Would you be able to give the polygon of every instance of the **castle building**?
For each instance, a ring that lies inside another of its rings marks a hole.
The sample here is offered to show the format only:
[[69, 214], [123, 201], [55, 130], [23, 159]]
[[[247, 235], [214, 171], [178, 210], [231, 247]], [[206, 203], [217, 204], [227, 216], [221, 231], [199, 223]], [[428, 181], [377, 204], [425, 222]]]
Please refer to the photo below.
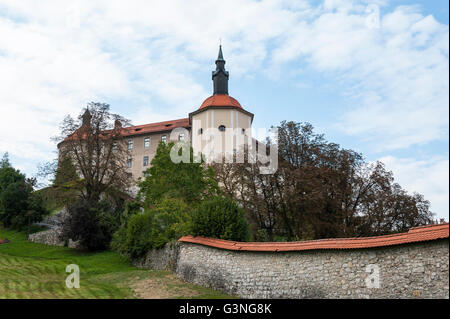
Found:
[[251, 127], [254, 115], [244, 109], [238, 101], [229, 95], [228, 90], [229, 72], [226, 70], [221, 45], [216, 63], [216, 70], [212, 72], [213, 90], [213, 95], [204, 100], [198, 109], [188, 114], [187, 118], [173, 120], [128, 127], [123, 134], [127, 140], [130, 156], [127, 160], [127, 168], [135, 180], [145, 175], [145, 171], [149, 168], [151, 160], [155, 155], [159, 142], [178, 141], [190, 141], [195, 154], [202, 153], [206, 156], [223, 155], [231, 154], [247, 141], [251, 140]]

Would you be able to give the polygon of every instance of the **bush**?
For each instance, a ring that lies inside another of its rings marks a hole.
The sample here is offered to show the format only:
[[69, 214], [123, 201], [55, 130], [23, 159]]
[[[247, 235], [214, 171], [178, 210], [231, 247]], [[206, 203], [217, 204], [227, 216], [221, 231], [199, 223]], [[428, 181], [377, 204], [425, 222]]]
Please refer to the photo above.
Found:
[[154, 215], [155, 226], [156, 230], [164, 240], [164, 243], [175, 240], [188, 233], [190, 228], [190, 218], [189, 209], [183, 200], [169, 198], [165, 198], [154, 207], [152, 211]]
[[126, 224], [128, 219], [133, 215], [134, 215], [141, 212], [142, 208], [142, 206], [140, 202], [136, 200], [132, 201], [128, 200], [126, 202], [125, 200], [124, 211], [121, 220], [121, 224]]
[[115, 233], [111, 244], [111, 248], [132, 259], [143, 257], [148, 250], [163, 247], [167, 242], [177, 239], [188, 232], [190, 221], [187, 205], [182, 200], [165, 198], [153, 208], [147, 210], [142, 213], [137, 213], [130, 216], [126, 224], [123, 224], [121, 228]]
[[244, 210], [234, 201], [227, 197], [215, 197], [203, 202], [193, 211], [192, 215], [191, 234], [195, 236], [200, 236], [231, 240], [240, 241], [249, 241], [249, 228], [248, 223], [244, 216]]
[[119, 231], [114, 234], [113, 239], [111, 243], [111, 247], [116, 250], [132, 259], [143, 256], [146, 252], [152, 248], [153, 219], [151, 214], [147, 213], [133, 215], [129, 218], [128, 223], [120, 228]]
[[120, 227], [121, 207], [113, 207], [109, 201], [91, 202], [82, 200], [67, 206], [68, 217], [64, 224], [62, 237], [65, 240], [71, 239], [75, 241], [79, 240], [81, 245], [85, 248], [92, 251], [108, 249], [112, 238], [112, 234]]

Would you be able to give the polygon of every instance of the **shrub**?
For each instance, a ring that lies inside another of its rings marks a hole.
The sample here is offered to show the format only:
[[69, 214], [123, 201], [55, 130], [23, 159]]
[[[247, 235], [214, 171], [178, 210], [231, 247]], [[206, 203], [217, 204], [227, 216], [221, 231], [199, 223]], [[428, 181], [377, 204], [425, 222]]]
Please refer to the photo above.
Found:
[[132, 258], [137, 258], [144, 255], [147, 251], [151, 249], [153, 244], [153, 219], [151, 214], [147, 213], [132, 215], [127, 224], [127, 226], [122, 228], [119, 233], [117, 240], [113, 241], [120, 252], [125, 254]]
[[165, 198], [154, 207], [141, 213], [137, 213], [130, 216], [126, 224], [123, 224], [121, 228], [114, 234], [111, 247], [116, 250], [132, 259], [142, 257], [148, 250], [163, 247], [167, 242], [177, 239], [183, 235], [187, 234], [189, 229], [190, 219], [187, 206], [182, 200], [176, 199]]
[[141, 203], [138, 201], [137, 200], [133, 201], [128, 200], [125, 202], [124, 209], [124, 210], [121, 221], [121, 224], [126, 224], [128, 219], [133, 215], [141, 212], [142, 208]]
[[99, 202], [91, 202], [84, 200], [68, 205], [68, 217], [64, 224], [62, 237], [66, 240], [71, 239], [75, 241], [79, 241], [83, 247], [91, 251], [108, 249], [112, 238], [112, 234], [119, 228], [121, 213], [120, 215], [121, 208], [112, 206], [109, 201], [104, 200]]
[[203, 202], [193, 211], [192, 216], [191, 233], [195, 236], [200, 236], [239, 241], [249, 241], [249, 228], [248, 223], [244, 216], [244, 210], [234, 201], [227, 197], [216, 197]]

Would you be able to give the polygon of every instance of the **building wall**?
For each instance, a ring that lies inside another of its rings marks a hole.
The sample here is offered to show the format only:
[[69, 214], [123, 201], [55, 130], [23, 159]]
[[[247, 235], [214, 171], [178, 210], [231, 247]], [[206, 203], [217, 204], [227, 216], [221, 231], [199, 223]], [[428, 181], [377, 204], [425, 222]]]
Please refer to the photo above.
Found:
[[[365, 249], [331, 250], [317, 250], [286, 252], [259, 252], [231, 251], [185, 242], [170, 246], [168, 245], [162, 250], [168, 258], [158, 260], [165, 260], [164, 264], [152, 264], [156, 252], [149, 252], [148, 257], [139, 264], [147, 268], [170, 269], [186, 281], [212, 288], [245, 298], [449, 298], [449, 239], [440, 239], [426, 242]], [[366, 283], [377, 266], [379, 270], [379, 288], [369, 288]]]
[[[202, 151], [205, 153], [212, 151], [211, 146], [206, 148], [208, 141], [212, 141], [209, 144], [214, 146], [215, 151], [221, 153], [227, 152], [230, 153], [237, 149], [239, 144], [244, 142], [251, 134], [251, 117], [244, 113], [236, 109], [224, 109], [210, 108], [192, 116], [192, 143], [195, 153]], [[225, 133], [219, 131], [218, 127], [223, 124], [226, 128]], [[214, 136], [208, 138], [207, 129], [212, 129]], [[203, 133], [199, 135], [199, 128], [203, 129]], [[226, 135], [232, 132], [235, 132], [234, 136]], [[241, 138], [243, 139], [239, 142], [237, 138]], [[241, 131], [245, 128], [245, 132]]]
[[[167, 136], [167, 140], [174, 140], [174, 141], [178, 140], [178, 134], [172, 134], [172, 139], [171, 138], [171, 133], [169, 130], [168, 132], [152, 134], [145, 135], [131, 136], [125, 139], [126, 141], [133, 140], [133, 149], [131, 150], [132, 166], [128, 171], [132, 174], [133, 177], [136, 181], [139, 177], [143, 177], [143, 172], [150, 167], [150, 163], [153, 158], [156, 154], [157, 148], [159, 143], [162, 139], [162, 136]], [[148, 137], [150, 138], [150, 148], [144, 148], [144, 139]], [[144, 156], [149, 156], [149, 166], [144, 166], [143, 164]], [[186, 130], [187, 134], [191, 134], [189, 130]], [[185, 136], [186, 139], [189, 139], [189, 136]]]

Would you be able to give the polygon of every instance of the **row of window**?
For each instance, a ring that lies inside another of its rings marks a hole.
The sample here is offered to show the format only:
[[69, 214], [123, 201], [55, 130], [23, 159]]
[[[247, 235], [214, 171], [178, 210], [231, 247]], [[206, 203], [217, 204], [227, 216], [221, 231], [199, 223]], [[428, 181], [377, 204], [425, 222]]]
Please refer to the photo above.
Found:
[[[144, 148], [146, 148], [146, 149], [150, 147], [150, 137], [146, 137], [145, 139], [144, 137]], [[131, 138], [129, 141], [128, 139], [128, 150], [132, 150], [134, 146], [134, 142]], [[185, 139], [185, 135], [184, 133], [180, 133], [178, 139], [180, 141], [184, 141]], [[219, 131], [224, 132], [226, 129], [227, 128], [223, 125], [220, 125], [218, 128]], [[161, 141], [163, 141], [165, 143], [167, 143], [167, 135], [162, 135], [161, 137]], [[201, 127], [198, 132], [198, 134], [203, 134], [203, 130]], [[242, 128], [242, 134], [245, 134], [245, 130], [246, 129]]]
[[[150, 147], [150, 137], [146, 137], [145, 139], [144, 137], [144, 148], [146, 148], [146, 149]], [[134, 145], [134, 141], [132, 140], [128, 140], [128, 150], [129, 150], [133, 149]], [[185, 139], [185, 135], [184, 133], [180, 133], [178, 137], [179, 142], [180, 141], [184, 141]], [[165, 143], [167, 143], [167, 135], [162, 135], [161, 137], [161, 141], [163, 141]]]
[[[218, 129], [220, 132], [224, 132], [226, 130], [226, 126], [224, 125], [220, 125], [218, 128]], [[203, 130], [201, 127], [198, 131], [199, 136], [200, 135], [203, 134]], [[245, 128], [242, 128], [241, 130], [242, 134], [245, 134]]]

